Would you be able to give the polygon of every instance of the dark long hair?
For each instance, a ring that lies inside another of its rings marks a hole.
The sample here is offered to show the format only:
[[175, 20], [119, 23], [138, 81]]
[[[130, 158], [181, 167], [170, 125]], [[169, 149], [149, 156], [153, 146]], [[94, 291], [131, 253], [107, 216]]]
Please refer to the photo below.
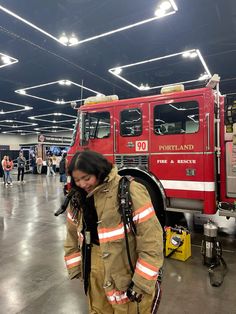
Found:
[[68, 173], [71, 177], [71, 183], [72, 187], [76, 187], [72, 174], [73, 170], [79, 170], [91, 175], [95, 175], [99, 182], [100, 185], [108, 175], [110, 172], [112, 168], [112, 163], [107, 160], [103, 155], [94, 151], [88, 150], [81, 152], [77, 152], [73, 157], [68, 168]]

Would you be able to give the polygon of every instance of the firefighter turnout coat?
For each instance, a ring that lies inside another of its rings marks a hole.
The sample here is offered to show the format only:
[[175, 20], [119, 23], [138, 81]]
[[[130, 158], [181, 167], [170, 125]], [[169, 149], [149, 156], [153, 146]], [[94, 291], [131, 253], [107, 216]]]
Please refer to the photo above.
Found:
[[[109, 175], [103, 184], [96, 187], [87, 197], [94, 195], [94, 202], [98, 217], [98, 227], [97, 229], [100, 243], [101, 257], [104, 262], [104, 282], [100, 284], [104, 287], [109, 304], [129, 302], [126, 295], [126, 291], [132, 280], [134, 284], [134, 290], [138, 293], [153, 295], [155, 288], [155, 284], [158, 276], [159, 270], [163, 263], [163, 238], [162, 229], [157, 218], [147, 190], [144, 186], [134, 181], [130, 182], [130, 194], [132, 201], [133, 220], [136, 226], [136, 235], [128, 229], [128, 237], [130, 253], [135, 271], [133, 275], [128, 262], [125, 240], [124, 226], [119, 211], [119, 204], [117, 195], [120, 177], [117, 173], [116, 167], [113, 167]], [[70, 279], [81, 275], [83, 278], [81, 263], [83, 257], [81, 253], [81, 249], [83, 238], [81, 233], [82, 229], [82, 209], [79, 213], [77, 219], [72, 220], [72, 212], [68, 206], [67, 213], [67, 235], [64, 246], [65, 250], [65, 261], [68, 271]]]

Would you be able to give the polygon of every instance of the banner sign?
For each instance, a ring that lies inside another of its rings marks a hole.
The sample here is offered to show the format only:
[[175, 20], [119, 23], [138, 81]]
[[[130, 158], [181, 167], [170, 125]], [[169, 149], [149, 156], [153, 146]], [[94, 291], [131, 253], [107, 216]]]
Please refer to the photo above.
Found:
[[42, 134], [38, 136], [38, 142], [41, 143], [45, 143], [62, 144], [70, 144], [71, 142], [71, 138], [69, 137], [64, 137], [50, 136], [42, 135]]

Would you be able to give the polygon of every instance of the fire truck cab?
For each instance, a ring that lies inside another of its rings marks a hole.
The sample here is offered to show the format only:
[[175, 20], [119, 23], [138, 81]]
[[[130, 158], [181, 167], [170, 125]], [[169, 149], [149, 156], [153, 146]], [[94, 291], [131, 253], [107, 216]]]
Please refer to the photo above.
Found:
[[160, 219], [166, 211], [192, 212], [199, 211], [205, 214], [215, 214], [218, 209], [220, 214], [229, 217], [236, 215], [236, 104], [226, 104], [225, 97], [220, 95], [219, 88], [219, 78], [216, 74], [206, 87], [192, 90], [176, 91], [176, 87], [168, 88], [168, 93], [152, 96], [121, 100], [116, 97], [107, 99], [102, 96], [87, 101], [78, 110], [78, 118], [75, 126], [71, 148], [68, 153], [68, 159], [72, 158], [75, 152], [87, 149], [94, 150], [103, 154], [117, 166], [121, 175], [131, 175], [146, 186], [151, 196], [156, 212]]

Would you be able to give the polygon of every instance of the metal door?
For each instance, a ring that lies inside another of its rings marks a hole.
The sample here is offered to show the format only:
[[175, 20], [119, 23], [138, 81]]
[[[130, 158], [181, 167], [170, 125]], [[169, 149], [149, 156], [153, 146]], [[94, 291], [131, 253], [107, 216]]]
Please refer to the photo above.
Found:
[[149, 140], [149, 112], [148, 103], [134, 103], [115, 107], [114, 118], [114, 152], [116, 156], [116, 161], [120, 160], [120, 162], [125, 166], [126, 164], [130, 166], [139, 166], [144, 163], [146, 167], [148, 162]]

